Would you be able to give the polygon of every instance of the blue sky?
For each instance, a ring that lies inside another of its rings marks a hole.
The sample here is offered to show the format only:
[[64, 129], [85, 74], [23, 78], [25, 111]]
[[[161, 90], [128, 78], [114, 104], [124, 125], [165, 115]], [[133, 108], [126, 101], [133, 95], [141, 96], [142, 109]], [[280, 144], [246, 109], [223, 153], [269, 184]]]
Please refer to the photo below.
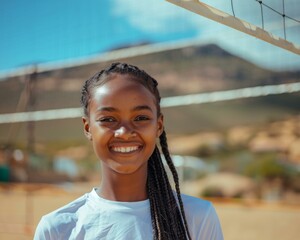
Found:
[[[204, 42], [214, 42], [229, 51], [262, 66], [275, 69], [300, 69], [300, 56], [293, 54], [244, 34], [218, 24], [173, 5], [163, 0], [50, 0], [1, 0], [0, 5], [1, 10], [0, 19], [0, 29], [1, 33], [0, 44], [0, 72], [34, 64], [59, 61], [64, 59], [68, 60], [97, 54], [125, 45], [144, 41], [155, 42], [163, 42], [187, 39], [197, 39]], [[252, 13], [258, 10], [256, 5], [251, 7], [239, 4], [236, 9], [237, 13], [249, 18], [257, 19]], [[289, 0], [291, 14], [300, 15], [300, 8], [296, 0]], [[291, 30], [289, 36], [294, 40], [300, 42], [300, 26]], [[230, 9], [230, 5], [219, 0], [213, 1], [225, 9]], [[298, 35], [298, 39], [294, 38]]]

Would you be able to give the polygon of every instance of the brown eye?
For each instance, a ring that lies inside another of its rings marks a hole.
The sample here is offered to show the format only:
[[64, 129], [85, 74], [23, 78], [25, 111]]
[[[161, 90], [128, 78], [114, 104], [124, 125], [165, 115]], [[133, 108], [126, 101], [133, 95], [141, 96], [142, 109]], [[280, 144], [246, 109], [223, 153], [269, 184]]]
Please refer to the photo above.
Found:
[[145, 121], [150, 120], [150, 118], [146, 116], [142, 115], [141, 116], [137, 116], [135, 119], [135, 121]]
[[109, 123], [114, 122], [117, 120], [115, 118], [111, 117], [105, 117], [101, 118], [97, 121], [103, 123]]

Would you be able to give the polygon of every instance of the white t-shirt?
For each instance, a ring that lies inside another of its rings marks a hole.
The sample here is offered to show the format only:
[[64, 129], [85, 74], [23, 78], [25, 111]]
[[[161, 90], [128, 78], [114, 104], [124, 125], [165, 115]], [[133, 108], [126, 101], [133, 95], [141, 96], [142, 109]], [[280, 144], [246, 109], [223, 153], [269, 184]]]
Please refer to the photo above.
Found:
[[[149, 200], [134, 202], [120, 202], [107, 200], [98, 196], [95, 189], [61, 208], [42, 217], [38, 225], [35, 233], [34, 240], [45, 240], [90, 239], [123, 240], [152, 240], [153, 238]], [[182, 198], [190, 233], [193, 240], [223, 240], [222, 232], [218, 217], [213, 206], [210, 202], [197, 198], [182, 194]]]

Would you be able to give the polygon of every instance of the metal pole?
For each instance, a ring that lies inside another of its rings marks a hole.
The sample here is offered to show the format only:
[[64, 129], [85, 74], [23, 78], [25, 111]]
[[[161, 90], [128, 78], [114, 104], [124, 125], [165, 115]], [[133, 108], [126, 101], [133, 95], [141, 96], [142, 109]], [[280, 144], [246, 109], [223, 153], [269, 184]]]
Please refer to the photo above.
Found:
[[[36, 100], [36, 89], [37, 71], [37, 67], [35, 66], [32, 73], [29, 76], [27, 84], [27, 90], [28, 98], [27, 111], [33, 111], [35, 110]], [[27, 126], [28, 140], [27, 147], [29, 155], [31, 153], [35, 153], [35, 121], [29, 121]]]

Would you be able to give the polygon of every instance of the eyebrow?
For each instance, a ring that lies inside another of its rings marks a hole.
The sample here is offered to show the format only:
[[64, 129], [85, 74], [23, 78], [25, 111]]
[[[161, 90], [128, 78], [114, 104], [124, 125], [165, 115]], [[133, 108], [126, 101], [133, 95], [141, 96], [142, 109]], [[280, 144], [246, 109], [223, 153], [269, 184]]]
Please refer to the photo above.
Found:
[[[132, 110], [132, 111], [136, 111], [147, 110], [151, 112], [153, 112], [153, 110], [147, 105], [141, 105], [134, 107]], [[104, 112], [119, 112], [119, 110], [113, 107], [101, 107], [97, 109], [97, 111]]]
[[102, 112], [115, 112], [119, 111], [115, 108], [111, 107], [101, 107], [97, 109], [97, 111]]
[[141, 106], [137, 106], [133, 108], [133, 111], [148, 110], [152, 112], [153, 112], [151, 108], [152, 107], [150, 107], [147, 105], [139, 105]]

